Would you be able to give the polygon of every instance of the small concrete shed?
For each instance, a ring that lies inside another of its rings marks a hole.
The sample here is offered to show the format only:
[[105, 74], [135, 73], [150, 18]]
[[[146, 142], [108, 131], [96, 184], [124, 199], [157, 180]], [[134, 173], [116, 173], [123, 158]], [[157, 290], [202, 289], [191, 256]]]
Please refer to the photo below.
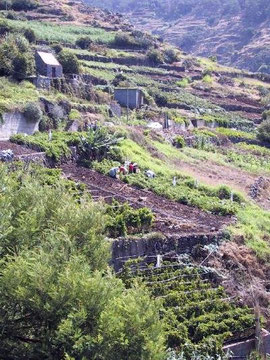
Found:
[[116, 88], [114, 92], [114, 98], [121, 106], [130, 108], [131, 109], [136, 109], [141, 107], [144, 103], [144, 99], [143, 94], [141, 90], [136, 88]]
[[35, 54], [35, 58], [37, 73], [40, 75], [50, 78], [59, 78], [63, 76], [63, 68], [62, 66], [55, 57], [52, 53], [47, 52], [37, 51]]

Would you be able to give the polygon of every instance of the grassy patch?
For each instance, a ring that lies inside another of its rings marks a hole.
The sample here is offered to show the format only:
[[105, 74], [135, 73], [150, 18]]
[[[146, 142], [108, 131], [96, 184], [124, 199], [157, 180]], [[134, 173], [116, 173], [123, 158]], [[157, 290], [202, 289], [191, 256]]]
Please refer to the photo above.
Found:
[[82, 136], [82, 133], [56, 132], [56, 131], [52, 133], [52, 140], [49, 142], [47, 133], [37, 133], [31, 136], [26, 136], [21, 134], [15, 135], [11, 138], [11, 141], [20, 144], [26, 145], [38, 151], [45, 151], [46, 155], [54, 160], [59, 161], [63, 157], [69, 158], [71, 155], [71, 151], [69, 147], [70, 146], [78, 144], [80, 136]]
[[243, 209], [240, 209], [237, 215], [238, 221], [236, 225], [230, 228], [234, 236], [242, 236], [247, 246], [251, 248], [256, 254], [260, 258], [264, 260], [270, 260], [270, 213], [267, 211], [265, 211], [256, 206], [248, 206]]
[[[139, 144], [130, 139], [126, 139], [120, 145], [122, 155], [124, 158], [138, 163], [142, 173], [129, 175], [122, 179], [131, 185], [141, 188], [149, 189], [157, 194], [179, 202], [183, 204], [197, 207], [215, 214], [224, 215], [235, 214], [240, 206], [243, 199], [241, 195], [235, 194], [233, 203], [230, 199], [231, 190], [226, 187], [211, 188], [197, 183], [194, 179], [181, 173], [173, 168], [166, 159], [162, 155], [173, 155], [177, 158], [181, 158], [181, 153], [168, 144], [168, 145], [157, 142], [150, 144], [139, 145]], [[100, 164], [96, 164], [95, 169], [107, 174], [113, 163], [107, 160]], [[153, 179], [149, 179], [144, 175], [144, 171], [149, 169], [153, 170], [157, 176]], [[173, 177], [177, 179], [175, 187], [173, 184]]]
[[45, 40], [51, 42], [71, 43], [75, 43], [80, 37], [84, 36], [88, 36], [91, 40], [95, 42], [107, 44], [114, 40], [115, 36], [113, 32], [109, 32], [104, 30], [100, 28], [96, 28], [87, 26], [79, 26], [67, 24], [61, 24], [61, 25], [50, 23], [34, 21], [28, 21], [28, 22], [17, 20], [7, 20], [9, 25], [15, 29], [20, 30], [26, 27], [30, 28], [34, 31], [36, 35], [39, 40]]
[[28, 102], [34, 102], [38, 101], [39, 96], [38, 92], [34, 86], [30, 83], [25, 81], [21, 83], [12, 82], [6, 78], [0, 78], [0, 113], [7, 111], [18, 110], [22, 110], [23, 106]]

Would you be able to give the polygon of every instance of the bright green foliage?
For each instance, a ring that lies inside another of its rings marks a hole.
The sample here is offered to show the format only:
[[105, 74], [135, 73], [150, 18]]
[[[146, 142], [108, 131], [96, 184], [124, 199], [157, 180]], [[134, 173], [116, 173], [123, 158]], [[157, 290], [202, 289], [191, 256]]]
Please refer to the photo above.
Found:
[[1, 78], [0, 85], [0, 121], [1, 119], [1, 114], [16, 109], [23, 111], [24, 107], [27, 102], [36, 102], [38, 99], [38, 94], [35, 88], [31, 83], [27, 82], [21, 82], [19, 85], [5, 78]]
[[[61, 24], [61, 25], [48, 22], [30, 21], [27, 23], [27, 27], [32, 29], [35, 33], [38, 40], [45, 40], [50, 42], [54, 42], [69, 43], [75, 44], [76, 40], [84, 36], [90, 37], [94, 42], [107, 43], [113, 41], [114, 37], [114, 32], [108, 32], [100, 28], [93, 27], [87, 26], [67, 25]], [[12, 28], [16, 30], [20, 30], [25, 29], [26, 24], [25, 21], [17, 20], [7, 20], [7, 23], [12, 26]]]
[[15, 135], [11, 137], [11, 141], [19, 144], [30, 146], [29, 147], [38, 151], [45, 151], [47, 156], [57, 161], [59, 161], [62, 157], [69, 158], [71, 154], [70, 146], [74, 146], [78, 144], [80, 140], [79, 140], [82, 135], [82, 133], [59, 132], [55, 131], [52, 134], [52, 138], [50, 142], [47, 133], [37, 133], [31, 136], [26, 136], [21, 134]]
[[107, 261], [109, 257], [109, 244], [104, 237], [104, 229], [106, 221], [103, 205], [93, 203], [87, 194], [81, 195], [78, 202], [78, 192], [66, 191], [66, 183], [58, 179], [56, 184], [57, 173], [48, 173], [46, 178], [53, 181], [53, 186], [39, 182], [43, 175], [37, 173], [38, 169], [23, 167], [15, 172], [0, 164], [0, 331], [1, 357], [5, 359], [11, 358], [15, 360], [56, 359], [68, 358], [106, 360], [117, 351], [117, 360], [127, 360], [126, 355], [140, 352], [142, 360], [157, 360], [164, 359], [163, 332], [158, 312], [161, 303], [151, 300], [146, 290], [138, 286], [125, 290], [121, 280], [117, 279], [107, 268]]
[[116, 134], [111, 134], [104, 128], [98, 128], [95, 130], [90, 129], [87, 134], [80, 137], [80, 141], [78, 145], [78, 149], [81, 157], [87, 160], [101, 160], [107, 157], [112, 152], [113, 152], [117, 145], [124, 139], [118, 135], [120, 134], [114, 133]]
[[128, 262], [121, 276], [129, 287], [135, 279], [140, 279], [150, 291], [154, 297], [162, 298], [164, 309], [162, 312], [166, 330], [166, 335], [168, 347], [183, 351], [185, 355], [185, 359], [191, 359], [192, 355], [195, 350], [202, 354], [208, 354], [215, 357], [221, 352], [223, 342], [235, 336], [240, 336], [254, 327], [254, 317], [251, 310], [246, 307], [240, 307], [227, 301], [223, 287], [213, 287], [209, 280], [213, 275], [209, 269], [185, 267], [175, 263], [165, 262], [161, 268], [150, 267], [136, 270], [135, 264], [131, 269]]
[[234, 141], [245, 141], [243, 140], [249, 141], [256, 140], [256, 135], [253, 133], [230, 129], [224, 128], [218, 128], [214, 130], [220, 134], [227, 136], [230, 140]]
[[181, 148], [185, 147], [186, 144], [185, 141], [184, 137], [180, 135], [178, 135], [178, 136], [174, 138], [174, 143], [176, 147]]
[[77, 58], [73, 53], [68, 50], [62, 50], [58, 55], [58, 59], [59, 61], [63, 67], [63, 72], [66, 74], [78, 74], [80, 71], [80, 67], [79, 62]]
[[32, 75], [34, 71], [34, 62], [33, 55], [30, 48], [29, 43], [27, 39], [21, 35], [17, 34], [10, 34], [1, 42], [0, 40], [0, 76], [11, 75], [16, 79], [21, 80], [25, 79], [28, 75]]
[[40, 104], [34, 103], [27, 103], [24, 109], [24, 111], [23, 113], [25, 117], [28, 121], [37, 122], [41, 120], [42, 115], [42, 111], [39, 105]]
[[[101, 351], [103, 355], [100, 359], [104, 360], [111, 359], [123, 359], [135, 360], [139, 359], [144, 360], [148, 359], [155, 360], [160, 360], [164, 359], [162, 338], [163, 328], [159, 320], [155, 306], [161, 306], [160, 302], [154, 304], [145, 291], [139, 288], [129, 291], [121, 298], [112, 300], [106, 310], [101, 316], [101, 330], [102, 334], [101, 341], [101, 348], [104, 347]], [[145, 333], [145, 326], [148, 330], [148, 333]], [[153, 341], [154, 338], [158, 341]]]
[[107, 226], [107, 230], [110, 236], [113, 237], [125, 236], [129, 234], [133, 234], [145, 232], [150, 230], [153, 223], [154, 217], [152, 211], [146, 208], [132, 209], [127, 203], [123, 204], [118, 203], [117, 201], [113, 201], [112, 205], [108, 206], [107, 213], [109, 216], [109, 220]]

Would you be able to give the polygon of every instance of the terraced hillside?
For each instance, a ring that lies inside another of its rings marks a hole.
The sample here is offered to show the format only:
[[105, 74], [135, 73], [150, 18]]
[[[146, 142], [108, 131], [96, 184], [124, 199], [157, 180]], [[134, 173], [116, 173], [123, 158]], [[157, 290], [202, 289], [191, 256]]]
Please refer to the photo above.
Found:
[[94, 0], [84, 0], [89, 4], [106, 8], [116, 11], [126, 13], [130, 21], [137, 28], [160, 36], [166, 40], [197, 56], [217, 56], [219, 61], [223, 64], [253, 71], [269, 72], [269, 46], [270, 42], [269, 23], [269, 2], [262, 0], [226, 0], [221, 2], [213, 0], [186, 0], [170, 1], [166, 0], [148, 1], [138, 1], [126, 0], [114, 2], [107, 0], [101, 2]]
[[[0, 12], [0, 32], [6, 35], [0, 40], [0, 151], [12, 149], [16, 163], [1, 165], [5, 213], [3, 256], [25, 256], [30, 250], [35, 258], [45, 245], [47, 252], [54, 240], [50, 238], [50, 230], [62, 238], [70, 237], [74, 249], [70, 250], [68, 242], [56, 245], [68, 260], [78, 251], [84, 260], [94, 263], [94, 270], [102, 263], [102, 274], [106, 274], [107, 256], [95, 253], [103, 243], [112, 247], [111, 262], [120, 267], [128, 262], [122, 278], [122, 291], [135, 291], [137, 285], [142, 310], [150, 297], [159, 313], [152, 313], [152, 319], [159, 319], [153, 333], [162, 344], [190, 360], [198, 351], [215, 357], [222, 354], [222, 347], [226, 341], [234, 341], [255, 336], [254, 307], [259, 306], [266, 328], [269, 322], [270, 143], [269, 143], [270, 77], [223, 66], [213, 59], [190, 57], [178, 49], [150, 35], [136, 30], [120, 16], [86, 6], [79, 1], [43, 1], [27, 11], [12, 10]], [[20, 325], [15, 326], [16, 338], [12, 337], [13, 312], [10, 316], [10, 332], [4, 330], [5, 357], [13, 347], [16, 360], [22, 348], [27, 359], [27, 348], [31, 346], [32, 358], [40, 354], [38, 348], [40, 343], [47, 349], [40, 356], [45, 359], [50, 353], [59, 358], [82, 358], [100, 352], [105, 360], [110, 352], [117, 351], [113, 335], [117, 327], [111, 320], [109, 326], [101, 315], [99, 332], [92, 334], [87, 325], [92, 317], [84, 315], [88, 310], [87, 300], [81, 314], [71, 313], [51, 327], [49, 319], [38, 329], [39, 310], [32, 315], [37, 322], [29, 325], [28, 312], [20, 316], [18, 322], [30, 328], [28, 339], [37, 339], [37, 342], [25, 342]], [[33, 59], [35, 51], [52, 52], [63, 65], [64, 77], [50, 80], [50, 86], [37, 88], [32, 83], [38, 70]], [[114, 99], [115, 88], [141, 89], [145, 103], [135, 110], [121, 106]], [[131, 162], [139, 164], [140, 173], [120, 173], [117, 180], [109, 176], [110, 169]], [[126, 346], [131, 340], [123, 340], [119, 359], [136, 358], [133, 346]], [[39, 130], [28, 134], [13, 125], [22, 120], [24, 127], [34, 123]], [[148, 342], [150, 356], [141, 359], [166, 359], [161, 353], [152, 355], [151, 340]], [[167, 263], [155, 270], [154, 261], [162, 255]], [[131, 258], [145, 259], [135, 272]], [[46, 332], [56, 339], [56, 345], [42, 339]], [[139, 345], [144, 338], [137, 337], [136, 329], [131, 331], [125, 323], [125, 336], [134, 330]], [[75, 322], [80, 336], [69, 332]], [[54, 304], [46, 305], [41, 316], [49, 316], [47, 311]], [[93, 347], [89, 347], [88, 333], [90, 331], [93, 337]], [[148, 287], [147, 296], [139, 286], [142, 282]], [[146, 177], [146, 170], [153, 170], [155, 177]], [[89, 207], [96, 226], [85, 212]], [[20, 197], [20, 188], [28, 200], [24, 203]], [[107, 308], [108, 314], [124, 307]], [[112, 332], [106, 334], [105, 329], [115, 325]], [[183, 344], [187, 342], [193, 347], [188, 351]], [[96, 227], [92, 234], [87, 222]], [[115, 275], [104, 275], [104, 282]], [[34, 198], [38, 188], [41, 197]], [[15, 227], [8, 228], [12, 218]], [[34, 193], [29, 182], [33, 178]], [[22, 347], [15, 348], [16, 339]], [[10, 178], [10, 190], [5, 192]], [[88, 248], [86, 235], [92, 246]], [[13, 134], [7, 137], [7, 128]], [[76, 294], [69, 295], [77, 301]]]

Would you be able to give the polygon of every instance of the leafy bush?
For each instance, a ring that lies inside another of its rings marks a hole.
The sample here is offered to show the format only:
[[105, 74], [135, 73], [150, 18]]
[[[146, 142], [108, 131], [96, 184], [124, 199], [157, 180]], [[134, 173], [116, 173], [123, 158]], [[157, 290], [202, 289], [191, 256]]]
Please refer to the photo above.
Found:
[[157, 49], [152, 49], [148, 51], [146, 55], [148, 59], [151, 63], [151, 64], [155, 65], [162, 64], [164, 62], [164, 58], [162, 53]]
[[63, 67], [63, 72], [66, 74], [79, 74], [80, 70], [80, 67], [79, 62], [75, 54], [68, 50], [62, 50], [58, 55], [58, 59], [59, 61]]
[[[1, 240], [0, 263], [0, 294], [1, 356], [5, 359], [11, 357], [15, 359], [44, 359], [99, 358], [109, 359], [113, 352], [113, 358], [121, 360], [142, 358], [146, 360], [159, 360], [163, 358], [164, 350], [163, 328], [159, 318], [160, 301], [152, 300], [148, 293], [139, 285], [125, 289], [123, 282], [107, 269], [110, 255], [109, 243], [104, 236], [106, 220], [103, 206], [93, 202], [89, 196], [85, 193], [78, 199], [60, 178], [58, 170], [49, 170], [49, 177], [55, 179], [52, 186], [39, 181], [44, 178], [44, 170], [37, 174], [37, 169], [23, 164], [21, 169], [14, 171], [0, 164], [0, 188], [6, 190], [1, 194], [0, 211]], [[119, 338], [126, 339], [120, 345]]]
[[99, 128], [95, 130], [89, 130], [86, 136], [80, 137], [80, 141], [78, 147], [79, 154], [81, 159], [92, 160], [90, 161], [96, 160], [100, 161], [108, 156], [110, 153], [123, 138], [116, 134], [111, 134], [104, 128]]
[[135, 209], [131, 208], [127, 203], [123, 204], [118, 203], [117, 201], [113, 201], [111, 206], [108, 206], [107, 211], [109, 218], [108, 223], [106, 227], [108, 232], [110, 236], [115, 238], [121, 236], [125, 237], [129, 234], [134, 234], [144, 232], [150, 230], [153, 224], [154, 216], [151, 210], [147, 208]]
[[28, 64], [27, 57], [23, 54], [18, 54], [12, 61], [12, 68], [13, 77], [18, 80], [22, 80], [26, 78], [27, 77], [28, 69]]
[[7, 21], [0, 19], [0, 35], [3, 35], [11, 31], [11, 26], [9, 25]]
[[113, 44], [116, 46], [125, 48], [126, 47], [132, 47], [136, 46], [136, 43], [133, 37], [131, 37], [128, 33], [122, 32], [118, 32], [115, 36], [115, 38]]
[[39, 104], [35, 103], [28, 103], [27, 105], [26, 103], [23, 113], [24, 117], [30, 122], [37, 122], [41, 120], [43, 114]]
[[51, 46], [53, 50], [54, 50], [56, 54], [58, 54], [63, 50], [63, 46], [61, 44], [57, 43], [56, 43]]
[[268, 144], [270, 144], [270, 120], [266, 120], [262, 122], [258, 128], [258, 132], [257, 137], [259, 140]]
[[18, 11], [27, 11], [32, 10], [38, 7], [39, 5], [38, 1], [34, 0], [12, 0], [11, 6], [13, 10]]
[[177, 51], [174, 49], [166, 49], [164, 53], [164, 58], [165, 62], [171, 64], [178, 61], [179, 59]]
[[179, 135], [175, 137], [173, 142], [174, 144], [177, 148], [181, 148], [185, 147], [186, 143], [184, 137]]
[[89, 49], [89, 47], [93, 44], [93, 40], [92, 42], [91, 38], [87, 37], [82, 37], [76, 40], [76, 45], [80, 47], [82, 49]]
[[12, 75], [15, 79], [22, 80], [33, 73], [34, 69], [34, 59], [29, 43], [26, 38], [21, 35], [9, 34], [5, 39], [0, 45], [0, 76], [7, 76]]
[[25, 29], [23, 33], [24, 37], [30, 42], [28, 43], [35, 43], [36, 41], [36, 37], [35, 33], [32, 29], [28, 28], [30, 29]]

